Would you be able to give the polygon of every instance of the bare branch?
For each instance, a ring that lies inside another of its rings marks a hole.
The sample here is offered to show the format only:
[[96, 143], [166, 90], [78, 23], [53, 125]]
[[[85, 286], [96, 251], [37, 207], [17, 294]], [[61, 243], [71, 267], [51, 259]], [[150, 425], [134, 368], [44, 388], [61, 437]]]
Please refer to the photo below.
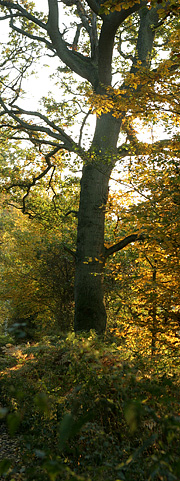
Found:
[[[3, 20], [11, 19], [12, 15], [12, 13], [5, 15], [0, 17], [0, 21]], [[16, 17], [20, 18], [18, 17], [22, 17], [22, 15], [21, 15], [17, 13], [18, 14], [13, 14], [14, 19]]]
[[[98, 45], [98, 37], [97, 32], [96, 17], [97, 17], [96, 13], [92, 12], [92, 14], [87, 13], [84, 6], [82, 1], [80, 0], [63, 0], [63, 3], [68, 6], [72, 6], [72, 5], [76, 6], [79, 17], [81, 19], [82, 25], [87, 32], [89, 36], [91, 45], [91, 58], [95, 59], [97, 51]], [[73, 42], [73, 46], [74, 44], [76, 42]], [[79, 27], [78, 25], [77, 28]], [[78, 35], [78, 30], [77, 33]]]
[[80, 35], [80, 32], [83, 25], [82, 24], [78, 24], [77, 27], [76, 32], [74, 37], [72, 46], [73, 50], [75, 50], [76, 52], [77, 48]]
[[79, 16], [86, 31], [90, 34], [91, 27], [90, 24], [90, 19], [87, 13], [86, 12], [84, 7], [81, 1], [80, 0], [76, 0], [75, 3], [77, 7], [77, 11]]
[[63, 248], [64, 246], [64, 250], [65, 250], [75, 258], [76, 258], [76, 252], [71, 250], [71, 249], [64, 245]]
[[20, 5], [10, 0], [0, 0], [0, 5], [7, 7], [7, 9], [11, 12], [12, 9], [17, 11], [20, 12], [21, 16], [22, 16], [30, 20], [37, 25], [42, 28], [46, 30], [47, 30], [47, 28], [46, 24], [33, 15]]
[[94, 13], [90, 16], [85, 10], [85, 9], [81, 0], [75, 0], [74, 3], [77, 7], [77, 11], [80, 18], [83, 26], [89, 35], [91, 46], [91, 57], [94, 59], [96, 56], [98, 44], [97, 28], [96, 21], [96, 14]]
[[144, 235], [142, 234], [131, 234], [109, 248], [105, 248], [105, 259], [116, 252], [120, 251], [121, 250], [125, 247], [131, 243], [138, 241], [144, 241]]
[[57, 147], [51, 151], [46, 155], [45, 154], [45, 158], [47, 165], [47, 167], [39, 174], [33, 177], [32, 181], [28, 180], [28, 181], [13, 182], [10, 186], [5, 187], [6, 191], [10, 190], [14, 187], [19, 187], [23, 189], [26, 188], [28, 189], [22, 199], [22, 211], [25, 215], [26, 211], [26, 200], [29, 195], [31, 188], [35, 186], [38, 181], [45, 177], [47, 173], [51, 170], [51, 167], [53, 170], [50, 178], [49, 185], [50, 185], [55, 170], [55, 166], [52, 164], [50, 159], [53, 158], [56, 153], [60, 150], [59, 147]]
[[133, 56], [128, 54], [126, 54], [123, 52], [121, 47], [122, 43], [121, 33], [120, 31], [119, 37], [118, 48], [117, 48], [119, 53], [120, 53], [121, 56], [125, 59], [129, 59], [133, 61]]
[[33, 40], [37, 40], [39, 42], [43, 42], [48, 48], [54, 52], [54, 49], [52, 43], [49, 42], [46, 38], [36, 35], [31, 34], [25, 30], [16, 26], [13, 22], [13, 20], [14, 16], [12, 14], [11, 17], [10, 25], [13, 30], [23, 35], [24, 36], [29, 38]]
[[78, 211], [74, 210], [69, 210], [65, 215], [64, 217], [66, 217], [70, 215], [71, 214], [72, 214], [76, 217], [78, 217]]
[[[42, 132], [64, 143], [60, 145], [59, 144], [58, 148], [64, 148], [70, 152], [74, 152], [79, 155], [82, 159], [87, 160], [88, 155], [81, 146], [80, 146], [69, 136], [64, 132], [62, 128], [59, 127], [51, 121], [44, 115], [39, 112], [35, 111], [27, 111], [18, 107], [14, 105], [14, 109], [9, 109], [5, 104], [0, 96], [0, 104], [3, 108], [4, 114], [7, 114], [16, 121], [18, 126], [19, 124], [25, 131], [32, 132]], [[46, 126], [38, 125], [26, 122], [27, 121], [20, 119], [20, 115], [24, 114], [33, 117], [37, 117], [45, 122]], [[33, 138], [32, 141], [34, 143], [36, 142], [36, 138]], [[2, 111], [0, 115], [3, 115]]]
[[80, 147], [82, 138], [83, 130], [83, 129], [85, 125], [87, 119], [91, 112], [91, 110], [89, 110], [86, 114], [82, 122], [80, 130], [79, 140], [78, 144]]

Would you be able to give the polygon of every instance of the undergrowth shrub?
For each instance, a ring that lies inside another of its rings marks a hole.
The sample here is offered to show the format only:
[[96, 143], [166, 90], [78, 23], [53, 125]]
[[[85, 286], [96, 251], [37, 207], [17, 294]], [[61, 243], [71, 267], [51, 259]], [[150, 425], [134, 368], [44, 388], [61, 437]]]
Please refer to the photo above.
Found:
[[[172, 363], [168, 356], [163, 355], [163, 364], [161, 359], [133, 352], [113, 336], [101, 340], [93, 333], [75, 337], [72, 333], [63, 338], [47, 338], [42, 342], [28, 346], [24, 345], [15, 355], [17, 365], [4, 369], [1, 379], [1, 396], [7, 411], [2, 416], [7, 422], [10, 435], [21, 436], [23, 476], [24, 481], [67, 479], [73, 480], [112, 481], [144, 481], [149, 480], [178, 481], [180, 474], [179, 444], [180, 440], [180, 415], [179, 378], [177, 372], [177, 359]], [[16, 469], [12, 464], [6, 476], [8, 480], [12, 481]]]

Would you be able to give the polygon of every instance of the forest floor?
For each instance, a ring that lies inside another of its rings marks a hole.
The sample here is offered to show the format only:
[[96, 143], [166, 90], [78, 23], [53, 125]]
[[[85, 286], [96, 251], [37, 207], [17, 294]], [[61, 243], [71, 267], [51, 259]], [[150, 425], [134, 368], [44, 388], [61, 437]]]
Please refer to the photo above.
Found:
[[150, 346], [142, 339], [129, 336], [125, 338], [120, 331], [115, 330], [100, 340], [95, 334], [76, 336], [72, 333], [62, 337], [46, 337], [40, 342], [16, 346], [8, 345], [4, 347], [0, 360], [0, 415], [1, 419], [0, 434], [0, 479], [10, 481], [91, 481], [180, 481], [180, 373], [179, 340], [167, 346], [162, 344], [152, 356]]
[[[0, 424], [0, 464], [3, 460], [7, 460], [12, 464], [17, 467], [19, 465], [21, 458], [21, 437], [12, 438], [9, 433], [7, 427], [5, 423]], [[0, 480], [5, 480], [4, 475], [0, 476]]]

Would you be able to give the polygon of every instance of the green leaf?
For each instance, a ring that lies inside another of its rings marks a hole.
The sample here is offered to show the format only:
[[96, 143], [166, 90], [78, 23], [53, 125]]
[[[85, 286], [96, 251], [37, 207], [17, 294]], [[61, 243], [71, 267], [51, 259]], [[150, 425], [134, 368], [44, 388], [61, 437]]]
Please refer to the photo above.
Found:
[[2, 459], [4, 460], [0, 461], [0, 475], [3, 475], [7, 473], [11, 465], [11, 461], [8, 459]]
[[126, 404], [124, 411], [126, 421], [130, 429], [131, 433], [133, 433], [136, 431], [140, 424], [140, 421], [143, 410], [143, 408], [140, 402], [136, 401], [131, 401]]
[[180, 476], [180, 458], [175, 467], [175, 472], [177, 476]]
[[74, 420], [72, 415], [71, 413], [67, 413], [63, 418], [59, 429], [59, 445], [60, 449], [63, 449], [64, 446], [67, 441], [70, 437], [72, 433], [74, 424]]
[[44, 463], [43, 467], [47, 472], [51, 481], [55, 481], [57, 476], [61, 472], [62, 468], [61, 464], [56, 460], [49, 460], [45, 463]]
[[35, 405], [38, 407], [39, 411], [48, 414], [49, 412], [49, 402], [47, 394], [43, 392], [42, 392], [38, 394], [37, 394], [34, 399]]
[[10, 436], [14, 436], [16, 432], [17, 431], [20, 424], [20, 413], [16, 412], [14, 413], [10, 413], [7, 417], [7, 421], [8, 429]]

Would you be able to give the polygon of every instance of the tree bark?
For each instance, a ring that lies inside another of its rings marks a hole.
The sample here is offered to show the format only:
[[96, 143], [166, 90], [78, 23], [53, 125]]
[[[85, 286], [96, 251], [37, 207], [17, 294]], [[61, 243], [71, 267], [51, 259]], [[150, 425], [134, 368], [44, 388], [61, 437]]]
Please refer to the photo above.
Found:
[[108, 187], [110, 174], [115, 162], [117, 141], [120, 127], [120, 121], [107, 114], [97, 118], [95, 133], [91, 148], [91, 161], [84, 166], [81, 182], [81, 189], [78, 222], [76, 264], [75, 289], [75, 331], [95, 329], [99, 334], [105, 330], [107, 317], [104, 300], [103, 289], [103, 272], [105, 260], [104, 233], [105, 209], [108, 197]]
[[75, 331], [94, 329], [100, 332], [104, 330], [106, 325], [106, 312], [103, 297], [103, 278], [104, 256], [104, 227], [105, 207], [108, 190], [108, 182], [106, 177], [92, 164], [84, 167], [81, 183], [81, 190], [79, 214], [78, 225], [77, 243], [76, 264], [75, 291]]

